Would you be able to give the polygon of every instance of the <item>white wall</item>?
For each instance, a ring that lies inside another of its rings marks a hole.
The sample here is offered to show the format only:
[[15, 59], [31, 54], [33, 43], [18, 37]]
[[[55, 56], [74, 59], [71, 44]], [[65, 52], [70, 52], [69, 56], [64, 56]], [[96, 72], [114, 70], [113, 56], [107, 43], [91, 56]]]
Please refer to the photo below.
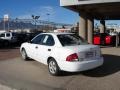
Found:
[[0, 29], [0, 33], [3, 33], [7, 31], [1, 30]]

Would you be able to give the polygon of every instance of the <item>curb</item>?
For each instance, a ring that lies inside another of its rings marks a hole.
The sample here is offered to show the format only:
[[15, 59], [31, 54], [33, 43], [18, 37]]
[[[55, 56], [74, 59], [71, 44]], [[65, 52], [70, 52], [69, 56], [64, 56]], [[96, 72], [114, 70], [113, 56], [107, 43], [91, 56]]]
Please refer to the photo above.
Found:
[[18, 90], [13, 88], [12, 88], [5, 85], [0, 84], [0, 90]]

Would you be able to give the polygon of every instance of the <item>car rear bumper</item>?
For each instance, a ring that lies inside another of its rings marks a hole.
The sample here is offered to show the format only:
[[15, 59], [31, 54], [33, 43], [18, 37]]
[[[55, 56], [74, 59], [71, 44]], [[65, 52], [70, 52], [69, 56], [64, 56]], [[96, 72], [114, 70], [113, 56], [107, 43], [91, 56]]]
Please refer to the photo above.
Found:
[[66, 61], [60, 64], [59, 66], [61, 70], [70, 72], [74, 72], [83, 71], [95, 68], [101, 66], [103, 63], [104, 61], [102, 56], [101, 58], [93, 60], [86, 61], [76, 62], [68, 62]]

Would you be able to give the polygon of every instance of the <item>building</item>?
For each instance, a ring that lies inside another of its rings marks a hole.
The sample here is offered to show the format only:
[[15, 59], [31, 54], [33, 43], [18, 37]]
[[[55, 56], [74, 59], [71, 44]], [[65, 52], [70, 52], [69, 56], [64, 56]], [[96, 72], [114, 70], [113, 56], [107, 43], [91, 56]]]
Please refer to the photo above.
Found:
[[76, 12], [79, 13], [80, 18], [79, 22], [80, 20], [79, 27], [79, 35], [83, 37], [84, 39], [88, 40], [89, 43], [92, 43], [93, 41], [93, 37], [94, 19], [100, 20], [100, 32], [103, 33], [105, 32], [105, 20], [119, 20], [120, 18], [120, 0], [60, 0], [60, 5], [71, 10]]

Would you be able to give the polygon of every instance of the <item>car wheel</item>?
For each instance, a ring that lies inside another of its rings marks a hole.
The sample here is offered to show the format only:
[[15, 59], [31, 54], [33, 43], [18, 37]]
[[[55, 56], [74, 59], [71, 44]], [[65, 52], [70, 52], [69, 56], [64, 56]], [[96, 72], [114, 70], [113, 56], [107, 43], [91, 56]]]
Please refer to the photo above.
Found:
[[26, 61], [28, 60], [28, 57], [26, 52], [25, 49], [22, 49], [21, 54], [22, 58]]
[[4, 44], [5, 47], [8, 47], [9, 45], [9, 41], [5, 41]]
[[60, 74], [60, 70], [58, 65], [56, 61], [52, 58], [52, 59], [49, 60], [48, 65], [48, 69], [50, 74], [54, 76], [56, 76]]

